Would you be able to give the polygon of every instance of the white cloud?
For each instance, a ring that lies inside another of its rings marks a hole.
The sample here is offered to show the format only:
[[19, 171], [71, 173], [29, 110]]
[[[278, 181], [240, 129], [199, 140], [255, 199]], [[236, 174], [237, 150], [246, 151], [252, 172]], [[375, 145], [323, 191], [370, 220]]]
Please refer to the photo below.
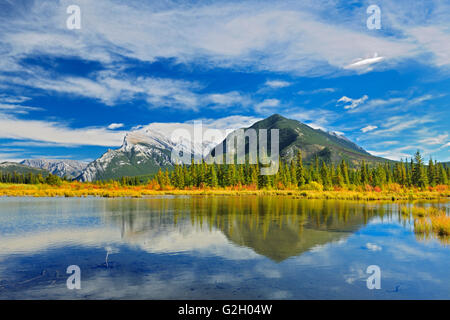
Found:
[[406, 34], [407, 33], [417, 41], [420, 47], [427, 51], [433, 52], [433, 62], [438, 66], [450, 65], [450, 28], [445, 29], [440, 26], [417, 26], [419, 27], [405, 29]]
[[122, 123], [111, 123], [107, 128], [112, 130], [120, 128], [124, 126], [124, 124]]
[[[310, 4], [296, 3], [235, 3], [175, 4], [137, 3], [102, 0], [93, 1], [79, 0], [83, 15], [83, 28], [74, 33], [65, 29], [66, 12], [60, 8], [71, 1], [40, 3], [27, 7], [27, 16], [33, 16], [33, 26], [18, 19], [10, 18], [1, 25], [3, 32], [0, 37], [5, 49], [0, 65], [0, 70], [21, 70], [16, 57], [30, 55], [38, 52], [45, 55], [79, 57], [112, 65], [124, 56], [143, 61], [153, 61], [159, 57], [175, 58], [180, 62], [204, 62], [208, 66], [245, 67], [261, 70], [291, 72], [304, 75], [325, 74], [346, 67], [350, 61], [372, 52], [375, 46], [386, 59], [401, 59], [416, 55], [415, 44], [407, 39], [382, 37], [371, 35], [347, 25], [344, 21], [326, 21], [317, 14]], [[321, 3], [320, 7], [335, 10], [332, 3]]]
[[43, 72], [27, 76], [8, 77], [0, 76], [0, 80], [12, 83], [41, 89], [97, 99], [108, 105], [113, 105], [120, 102], [126, 102], [133, 98], [138, 97], [144, 99], [150, 104], [159, 107], [175, 107], [191, 109], [195, 109], [200, 105], [199, 95], [192, 91], [198, 89], [199, 85], [193, 82], [160, 78], [141, 77], [133, 78], [114, 72], [101, 72], [96, 74], [94, 79], [78, 77], [71, 77], [55, 78]]
[[236, 91], [231, 91], [233, 92], [223, 93], [208, 94], [200, 97], [198, 99], [201, 104], [207, 105], [211, 104], [217, 107], [228, 107], [236, 105], [247, 106], [252, 102], [251, 98], [247, 97]]
[[26, 140], [47, 142], [65, 145], [86, 145], [109, 146], [120, 146], [123, 138], [124, 132], [120, 131], [112, 131], [105, 128], [98, 127], [78, 128], [71, 128], [64, 124], [56, 122], [51, 122], [36, 120], [23, 120], [11, 117], [0, 116], [0, 137], [8, 139]]
[[235, 116], [230, 116], [218, 119], [200, 119], [203, 123], [207, 125], [208, 128], [221, 130], [228, 129], [235, 129], [248, 127], [258, 121], [262, 120], [262, 118], [255, 117], [251, 116], [247, 116], [233, 115]]
[[373, 125], [369, 125], [365, 127], [360, 130], [364, 133], [371, 131], [372, 131], [378, 128], [378, 127]]
[[275, 108], [278, 107], [280, 105], [280, 101], [277, 99], [266, 99], [261, 102], [255, 105], [255, 111], [259, 113], [261, 113], [272, 112], [274, 107]]
[[358, 99], [353, 99], [346, 96], [341, 97], [337, 102], [338, 102], [338, 105], [344, 105], [344, 109], [352, 109], [356, 108], [367, 100], [368, 100], [368, 97], [369, 96], [365, 95]]
[[382, 249], [382, 247], [377, 245], [377, 244], [370, 243], [366, 243], [366, 248], [371, 251], [381, 251]]
[[377, 53], [375, 53], [373, 57], [370, 58], [358, 59], [354, 62], [344, 67], [346, 69], [357, 69], [361, 70], [366, 69], [366, 71], [370, 71], [372, 69], [371, 65], [380, 62], [385, 58], [383, 57], [379, 57]]
[[[113, 123], [105, 127], [97, 126], [99, 127], [72, 128], [67, 124], [56, 122], [51, 122], [36, 120], [24, 120], [0, 114], [0, 138], [18, 140], [4, 144], [10, 146], [26, 146], [45, 147], [62, 145], [67, 146], [92, 145], [98, 146], [117, 147], [121, 145], [126, 132], [121, 130], [110, 130], [122, 127], [122, 124]], [[217, 119], [198, 119], [202, 120], [204, 128], [208, 128], [224, 130], [228, 129], [232, 130], [243, 127], [247, 127], [262, 119], [254, 117], [236, 115]], [[149, 125], [142, 125], [133, 129], [136, 130], [148, 128], [168, 135], [169, 137], [172, 131], [179, 128], [184, 128], [193, 129], [193, 121], [188, 121], [184, 123], [153, 123]]]
[[[207, 104], [224, 107], [231, 104], [247, 106], [251, 103], [250, 99], [235, 92], [201, 95], [196, 91], [200, 88], [198, 83], [176, 79], [162, 79], [151, 77], [134, 78], [115, 73], [110, 70], [127, 69], [123, 57], [151, 63], [160, 57], [172, 58], [181, 63], [198, 63], [203, 66], [293, 73], [308, 76], [331, 74], [350, 66], [348, 62], [372, 53], [374, 48], [378, 48], [379, 52], [390, 65], [407, 58], [422, 57], [423, 53], [432, 52], [436, 55], [435, 62], [439, 65], [449, 64], [447, 45], [448, 30], [440, 26], [414, 27], [401, 38], [377, 36], [355, 29], [342, 19], [331, 22], [322, 18], [318, 12], [337, 10], [332, 2], [325, 2], [315, 5], [311, 3], [234, 3], [170, 4], [140, 3], [102, 0], [92, 1], [80, 0], [79, 4], [83, 9], [83, 28], [74, 32], [66, 30], [64, 22], [68, 15], [60, 8], [71, 1], [37, 3], [26, 6], [26, 15], [34, 17], [32, 26], [22, 20], [25, 15], [16, 15], [0, 23], [0, 41], [5, 49], [0, 54], [0, 71], [22, 72], [22, 77], [2, 74], [0, 85], [24, 85], [51, 91], [73, 94], [97, 99], [108, 105], [140, 98], [157, 107], [171, 107], [196, 110]], [[88, 78], [70, 77], [59, 78], [38, 68], [24, 67], [19, 60], [34, 55], [77, 58], [101, 62], [107, 71], [93, 75]], [[290, 82], [278, 80], [268, 80], [265, 85], [275, 88], [287, 86]], [[375, 57], [362, 60], [351, 65], [371, 66], [382, 57]], [[326, 88], [315, 90], [309, 93], [332, 92]], [[357, 108], [351, 103], [346, 109]]]
[[272, 88], [281, 88], [290, 86], [291, 84], [290, 82], [279, 80], [273, 80], [269, 81], [270, 80], [266, 81], [265, 85]]

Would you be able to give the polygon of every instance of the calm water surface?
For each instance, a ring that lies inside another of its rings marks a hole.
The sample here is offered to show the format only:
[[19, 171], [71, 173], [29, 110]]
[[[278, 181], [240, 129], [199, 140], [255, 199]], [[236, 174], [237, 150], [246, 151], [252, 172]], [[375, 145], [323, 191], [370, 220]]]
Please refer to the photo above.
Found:
[[[299, 200], [282, 197], [256, 197], [163, 197], [143, 199], [61, 198], [0, 198], [0, 299], [110, 299], [343, 299], [450, 299], [450, 246], [442, 239], [420, 239], [414, 235], [412, 220], [402, 218], [395, 203], [369, 203], [323, 200]], [[366, 284], [368, 265], [378, 265], [381, 270], [381, 290], [368, 290]], [[81, 290], [69, 290], [66, 286], [68, 265], [78, 265], [81, 269]], [[450, 208], [448, 203], [432, 202], [419, 204]]]

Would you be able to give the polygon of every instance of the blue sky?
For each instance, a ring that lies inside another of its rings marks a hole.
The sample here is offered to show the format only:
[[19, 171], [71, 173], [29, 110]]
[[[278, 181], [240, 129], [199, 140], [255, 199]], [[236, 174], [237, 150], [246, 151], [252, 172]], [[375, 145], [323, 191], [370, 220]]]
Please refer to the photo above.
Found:
[[[449, 121], [450, 55], [450, 4], [440, 1], [271, 1], [121, 1], [111, 0], [81, 1], [18, 1], [2, 0], [0, 4], [0, 160], [18, 161], [28, 158], [67, 158], [79, 160], [94, 160], [109, 148], [119, 147], [127, 131], [155, 122], [185, 123], [198, 118], [220, 129], [244, 126], [275, 113], [299, 120], [314, 127], [343, 134], [373, 154], [393, 159], [409, 157], [419, 148], [425, 156], [444, 161], [450, 161]], [[70, 30], [66, 27], [67, 7], [74, 4], [81, 8], [81, 30]], [[381, 8], [381, 29], [368, 30], [366, 9], [372, 3]]]

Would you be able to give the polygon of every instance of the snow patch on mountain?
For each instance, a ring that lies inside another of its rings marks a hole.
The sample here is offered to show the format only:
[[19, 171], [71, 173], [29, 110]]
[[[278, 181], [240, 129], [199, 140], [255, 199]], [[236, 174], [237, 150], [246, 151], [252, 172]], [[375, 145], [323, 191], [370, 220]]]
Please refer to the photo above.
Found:
[[[160, 167], [174, 165], [171, 156], [172, 150], [190, 154], [199, 157], [203, 154], [206, 155], [215, 147], [220, 140], [203, 141], [200, 139], [194, 140], [193, 126], [180, 127], [169, 123], [168, 124], [156, 123], [138, 129], [130, 132], [125, 135], [122, 146], [114, 151], [110, 149], [99, 158], [88, 165], [77, 179], [81, 181], [92, 181], [100, 177], [110, 175], [124, 167], [133, 167], [134, 169], [147, 166], [151, 163]], [[188, 130], [182, 135], [178, 135], [179, 139], [175, 139], [172, 133], [178, 129]]]

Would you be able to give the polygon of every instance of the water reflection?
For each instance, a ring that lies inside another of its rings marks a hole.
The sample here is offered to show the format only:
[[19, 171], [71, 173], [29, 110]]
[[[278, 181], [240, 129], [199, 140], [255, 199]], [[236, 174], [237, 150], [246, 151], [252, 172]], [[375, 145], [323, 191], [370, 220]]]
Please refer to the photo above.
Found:
[[[447, 266], [450, 261], [449, 250], [440, 242], [431, 239], [427, 242], [418, 242], [413, 232], [413, 223], [399, 214], [399, 205], [395, 203], [362, 203], [345, 201], [301, 200], [284, 197], [166, 197], [146, 199], [32, 199], [0, 198], [0, 298], [154, 298], [296, 298], [450, 298], [450, 277]], [[382, 266], [384, 291], [368, 291], [365, 285], [365, 269], [370, 263]], [[65, 270], [71, 263], [81, 266], [83, 283], [82, 290], [70, 292], [65, 286]], [[448, 206], [449, 203], [425, 205]]]
[[[335, 201], [279, 199], [272, 197], [236, 197], [230, 198], [210, 197], [206, 198], [161, 199], [146, 201], [108, 202], [105, 210], [113, 214], [104, 216], [106, 223], [120, 225], [122, 238], [128, 242], [145, 244], [149, 238], [155, 244], [155, 238], [165, 237], [173, 231], [183, 235], [183, 241], [192, 240], [184, 249], [192, 249], [207, 242], [208, 236], [199, 235], [219, 230], [233, 243], [250, 248], [257, 253], [279, 262], [302, 253], [316, 246], [343, 239], [368, 222], [371, 217], [385, 215], [385, 208], [371, 204], [356, 205], [349, 202]], [[169, 250], [169, 247], [157, 248], [153, 247], [153, 250]], [[195, 236], [187, 236], [195, 231]]]

